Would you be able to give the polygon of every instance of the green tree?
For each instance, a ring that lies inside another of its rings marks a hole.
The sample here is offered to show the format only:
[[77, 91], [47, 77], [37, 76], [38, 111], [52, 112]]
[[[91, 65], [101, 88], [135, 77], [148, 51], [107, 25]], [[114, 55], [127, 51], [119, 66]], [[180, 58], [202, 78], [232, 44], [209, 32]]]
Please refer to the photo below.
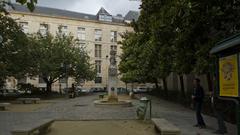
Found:
[[[227, 37], [239, 32], [239, 26], [240, 22], [239, 20], [240, 16], [238, 13], [240, 8], [240, 2], [235, 0], [225, 1], [214, 0], [212, 1], [202, 1], [184, 0], [179, 2], [174, 2], [178, 5], [178, 10], [175, 14], [177, 15], [174, 20], [176, 29], [178, 29], [178, 33], [176, 39], [176, 44], [175, 44], [177, 52], [175, 54], [181, 53], [175, 58], [182, 57], [176, 61], [181, 63], [181, 60], [187, 59], [182, 66], [176, 66], [184, 73], [188, 73], [187, 70], [191, 71], [193, 68], [193, 72], [199, 74], [206, 74], [208, 82], [209, 90], [212, 90], [212, 86], [211, 77], [213, 73], [214, 62], [214, 57], [209, 55], [210, 49], [220, 40]], [[185, 53], [182, 53], [181, 52], [181, 48], [184, 48]]]
[[21, 76], [26, 73], [29, 68], [29, 64], [27, 62], [30, 54], [28, 52], [28, 41], [26, 36], [16, 22], [11, 18], [7, 16], [1, 15], [0, 16], [0, 36], [1, 34], [3, 39], [0, 45], [0, 79], [2, 83], [3, 83], [7, 76], [13, 76], [17, 78]]
[[139, 47], [139, 44], [141, 44], [141, 41], [139, 41], [139, 35], [136, 33], [125, 33], [125, 34], [121, 36], [126, 39], [120, 42], [121, 45], [122, 43], [122, 48], [124, 51], [124, 53], [120, 55], [121, 59], [119, 66], [119, 69], [122, 74], [122, 79], [123, 81], [128, 83], [131, 82], [131, 83], [136, 82], [141, 82], [145, 79], [142, 78], [144, 77], [141, 71], [143, 66], [141, 63], [139, 53], [140, 55], [141, 51]]
[[191, 36], [192, 32], [188, 29], [192, 26], [188, 23], [192, 21], [187, 20], [194, 10], [191, 9], [196, 5], [189, 4], [189, 1], [183, 1], [185, 0], [178, 1], [176, 0], [171, 2], [171, 17], [173, 30], [172, 32], [175, 36], [175, 38], [173, 42], [173, 72], [177, 73], [179, 78], [180, 84], [181, 95], [184, 97], [186, 96], [185, 92], [185, 88], [184, 84], [183, 75], [191, 73], [193, 71], [195, 62], [196, 61], [195, 56], [195, 48], [193, 44], [195, 39]]
[[[168, 95], [167, 81], [165, 80], [171, 71], [172, 67], [172, 41], [174, 36], [172, 34], [172, 29], [171, 25], [167, 25], [172, 22], [169, 19], [169, 14], [167, 10], [169, 6], [168, 2], [165, 1], [143, 0], [141, 7], [141, 13], [138, 21], [133, 23], [133, 26], [136, 33], [130, 35], [126, 35], [122, 43], [123, 49], [122, 60], [120, 64], [120, 71], [123, 73], [127, 73], [127, 78], [136, 79], [142, 82], [150, 82], [155, 83], [158, 89], [158, 83], [162, 78], [165, 92], [166, 96]], [[165, 6], [163, 9], [163, 4]]]
[[164, 89], [167, 90], [166, 78], [170, 72], [176, 72], [179, 76], [182, 96], [185, 96], [183, 76], [185, 74], [194, 73], [207, 76], [208, 85], [210, 91], [212, 88], [211, 77], [213, 73], [214, 61], [214, 57], [209, 55], [209, 51], [219, 40], [240, 32], [240, 27], [240, 1], [232, 0], [227, 1], [215, 0], [210, 1], [194, 0], [175, 0], [171, 1], [165, 0], [142, 0], [140, 16], [137, 22], [133, 22], [133, 28], [137, 34], [132, 34], [124, 37], [123, 46], [123, 56], [125, 56], [120, 66], [126, 65], [123, 71], [127, 74], [126, 79], [137, 77], [139, 77], [138, 73], [144, 77], [143, 81], [150, 82], [154, 79], [157, 83], [159, 79], [163, 79], [164, 85]]
[[95, 77], [95, 72], [90, 63], [90, 59], [84, 47], [80, 45], [78, 40], [74, 39], [72, 35], [66, 35], [58, 33], [54, 36], [48, 33], [47, 35], [43, 36], [40, 34], [34, 34], [30, 39], [32, 44], [31, 49], [32, 63], [32, 70], [29, 74], [33, 75], [37, 75], [44, 80], [47, 86], [47, 91], [51, 93], [51, 85], [57, 81], [61, 78], [66, 77], [66, 73], [61, 65], [70, 65], [67, 71], [67, 76], [72, 77], [77, 81], [84, 80], [91, 80]]
[[[27, 60], [29, 54], [27, 50], [28, 50], [27, 44], [28, 41], [26, 36], [21, 30], [21, 29], [15, 21], [11, 18], [7, 16], [8, 12], [6, 9], [7, 5], [14, 8], [11, 3], [11, 2], [6, 1], [2, 0], [0, 2], [0, 35], [2, 39], [0, 43], [0, 87], [2, 87], [4, 83], [7, 76], [13, 76], [17, 78], [25, 74], [28, 69], [28, 65]], [[37, 2], [37, 0], [33, 0], [29, 1], [25, 0], [17, 0], [15, 1], [22, 4], [26, 4], [28, 8], [32, 11], [33, 11], [34, 7]]]
[[17, 0], [15, 1], [23, 5], [26, 5], [30, 11], [33, 11], [35, 8], [35, 4], [37, 4], [38, 0], [29, 0], [31, 1], [25, 0]]

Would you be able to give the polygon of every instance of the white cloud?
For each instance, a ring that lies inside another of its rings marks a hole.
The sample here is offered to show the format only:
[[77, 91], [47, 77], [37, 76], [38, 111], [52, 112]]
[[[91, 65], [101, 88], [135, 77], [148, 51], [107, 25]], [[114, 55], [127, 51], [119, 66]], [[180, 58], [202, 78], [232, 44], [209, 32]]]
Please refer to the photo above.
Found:
[[102, 0], [104, 3], [106, 9], [110, 9], [111, 10], [110, 12], [114, 15], [119, 14], [119, 13], [124, 15], [130, 10], [138, 11], [139, 9], [140, 2], [139, 1], [123, 0], [117, 0], [113, 2], [113, 0]]
[[79, 12], [92, 14], [96, 14], [101, 7], [105, 8], [110, 14], [114, 15], [118, 14], [122, 14], [124, 15], [130, 10], [134, 10], [138, 11], [139, 9], [140, 1], [124, 0], [55, 0], [57, 1], [49, 0], [38, 0], [38, 5], [56, 8], [61, 9], [69, 10]]
[[69, 10], [75, 11], [79, 12], [92, 14], [96, 14], [98, 11], [102, 6], [102, 2], [99, 0], [82, 0], [80, 1], [76, 1], [70, 8], [69, 6]]

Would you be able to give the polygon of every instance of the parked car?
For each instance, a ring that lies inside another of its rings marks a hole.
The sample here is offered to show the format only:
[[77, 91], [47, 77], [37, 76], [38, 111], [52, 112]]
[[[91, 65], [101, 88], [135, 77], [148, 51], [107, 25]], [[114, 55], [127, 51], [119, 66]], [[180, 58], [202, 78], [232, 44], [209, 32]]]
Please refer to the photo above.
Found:
[[90, 90], [86, 88], [82, 88], [81, 93], [84, 94], [89, 94], [90, 92]]
[[63, 94], [68, 94], [68, 93], [70, 90], [70, 88], [64, 88], [63, 90]]
[[82, 91], [82, 89], [78, 87], [75, 89], [75, 95], [77, 96], [81, 95]]
[[[81, 93], [82, 89], [77, 87], [78, 88], [75, 88], [74, 94], [76, 95], [74, 96], [79, 96]], [[72, 92], [72, 88], [64, 88], [63, 91], [64, 94], [70, 94]]]
[[144, 93], [148, 92], [148, 89], [144, 87], [139, 87], [135, 89], [133, 89], [134, 94], [135, 93]]
[[132, 91], [135, 93], [138, 93], [138, 89], [134, 88]]
[[0, 89], [0, 96], [5, 97], [17, 97], [21, 94], [18, 90], [14, 89]]
[[107, 91], [103, 89], [105, 88], [97, 87], [92, 87], [90, 90], [90, 92], [105, 92]]
[[128, 92], [126, 88], [120, 87], [116, 89], [118, 90], [116, 91], [120, 94], [123, 93], [127, 93]]

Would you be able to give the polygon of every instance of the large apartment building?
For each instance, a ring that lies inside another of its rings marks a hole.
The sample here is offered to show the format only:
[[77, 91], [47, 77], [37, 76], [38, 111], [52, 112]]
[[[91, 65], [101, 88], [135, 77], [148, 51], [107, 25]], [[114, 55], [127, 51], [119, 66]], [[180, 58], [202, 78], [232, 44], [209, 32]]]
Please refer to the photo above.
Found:
[[[136, 20], [139, 16], [138, 12], [131, 11], [124, 17], [119, 14], [114, 16], [109, 13], [102, 7], [96, 15], [81, 13], [58, 9], [43, 7], [39, 7], [37, 6], [34, 12], [30, 12], [26, 7], [19, 5], [14, 4], [15, 10], [10, 10], [10, 16], [16, 20], [22, 26], [22, 30], [26, 33], [35, 33], [40, 32], [43, 34], [47, 32], [54, 34], [61, 28], [61, 32], [66, 34], [71, 33], [74, 37], [79, 39], [82, 42], [80, 43], [85, 45], [91, 59], [91, 63], [95, 64], [95, 67], [97, 71], [97, 77], [92, 81], [82, 83], [83, 87], [98, 87], [105, 88], [107, 85], [108, 78], [109, 54], [111, 49], [117, 50], [117, 56], [118, 56], [122, 53], [120, 44], [117, 44], [117, 42], [122, 40], [120, 34], [129, 31], [134, 30], [127, 24], [134, 19]], [[47, 86], [42, 80], [37, 77], [28, 77], [18, 81], [33, 84], [35, 87], [44, 88]], [[53, 84], [52, 88], [56, 91], [66, 87], [66, 82], [68, 82], [68, 87], [75, 81], [70, 78], [69, 77], [68, 81], [63, 79]], [[119, 80], [116, 87], [124, 87], [124, 83]], [[117, 59], [118, 65], [120, 61], [120, 58], [119, 57]]]

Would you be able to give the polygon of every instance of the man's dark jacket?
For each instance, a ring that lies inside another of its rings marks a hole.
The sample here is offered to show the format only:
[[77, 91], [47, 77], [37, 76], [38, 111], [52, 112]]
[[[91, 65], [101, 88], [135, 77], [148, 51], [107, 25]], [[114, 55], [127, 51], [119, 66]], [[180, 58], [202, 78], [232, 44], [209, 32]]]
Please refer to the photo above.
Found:
[[193, 96], [195, 96], [194, 100], [197, 102], [203, 102], [204, 96], [204, 92], [203, 88], [199, 85], [194, 88]]

